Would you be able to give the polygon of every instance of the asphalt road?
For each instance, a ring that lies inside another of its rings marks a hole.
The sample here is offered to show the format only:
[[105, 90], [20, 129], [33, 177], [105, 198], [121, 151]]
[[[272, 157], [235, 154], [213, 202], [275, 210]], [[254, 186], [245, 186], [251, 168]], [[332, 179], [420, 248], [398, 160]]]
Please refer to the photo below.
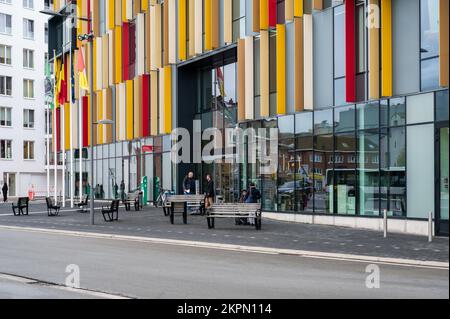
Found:
[[364, 263], [253, 253], [124, 241], [112, 239], [99, 239], [22, 231], [0, 230], [0, 298], [82, 298], [99, 297], [94, 295], [73, 293], [50, 286], [23, 283], [2, 279], [2, 274], [9, 274], [62, 285], [66, 282], [66, 267], [71, 264], [78, 265], [80, 272], [80, 285], [84, 289], [118, 295], [140, 298], [325, 298], [449, 298], [449, 271], [445, 270], [380, 265], [380, 289], [367, 289], [366, 282], [368, 264]]

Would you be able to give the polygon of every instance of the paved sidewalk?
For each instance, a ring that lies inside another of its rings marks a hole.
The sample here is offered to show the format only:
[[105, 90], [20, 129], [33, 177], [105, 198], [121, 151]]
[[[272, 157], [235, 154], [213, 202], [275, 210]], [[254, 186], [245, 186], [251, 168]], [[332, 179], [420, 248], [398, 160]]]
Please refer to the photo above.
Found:
[[[30, 216], [16, 217], [12, 215], [11, 204], [0, 203], [0, 226], [13, 226], [87, 232], [155, 238], [193, 241], [284, 249], [302, 250], [319, 252], [408, 259], [423, 261], [449, 262], [449, 243], [448, 238], [436, 238], [433, 243], [427, 243], [427, 237], [396, 234], [390, 234], [388, 239], [384, 239], [382, 233], [368, 230], [361, 230], [341, 227], [290, 223], [263, 219], [262, 231], [256, 231], [254, 227], [242, 226], [235, 226], [234, 221], [229, 219], [216, 221], [216, 229], [210, 231], [207, 227], [205, 217], [197, 216], [188, 216], [188, 225], [183, 225], [181, 215], [175, 217], [175, 225], [171, 225], [168, 218], [163, 215], [162, 209], [148, 207], [140, 212], [127, 212], [121, 207], [119, 216], [121, 221], [113, 223], [105, 223], [99, 211], [95, 215], [96, 226], [89, 225], [89, 214], [83, 214], [73, 209], [67, 208], [61, 212], [61, 217], [47, 217], [46, 208], [43, 203], [31, 203]], [[96, 207], [101, 207], [101, 203], [97, 203]]]

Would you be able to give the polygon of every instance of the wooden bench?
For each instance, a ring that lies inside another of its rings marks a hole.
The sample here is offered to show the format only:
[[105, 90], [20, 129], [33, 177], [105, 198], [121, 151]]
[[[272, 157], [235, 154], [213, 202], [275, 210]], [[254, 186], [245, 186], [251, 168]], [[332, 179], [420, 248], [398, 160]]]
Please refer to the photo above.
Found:
[[46, 201], [48, 216], [51, 217], [58, 216], [60, 211], [60, 206], [53, 203], [53, 201], [50, 197], [46, 197]]
[[[27, 197], [19, 197], [16, 206], [13, 202], [12, 207], [14, 215], [15, 216], [25, 215], [29, 215], [29, 198]], [[17, 209], [17, 213], [16, 211]]]
[[163, 208], [165, 215], [169, 214], [171, 223], [174, 224], [174, 216], [177, 212], [183, 214], [183, 220], [184, 224], [187, 224], [187, 214], [188, 208], [193, 207], [197, 207], [203, 214], [205, 210], [205, 195], [171, 195], [166, 197], [166, 201], [163, 206]]
[[126, 198], [122, 201], [125, 206], [126, 211], [130, 211], [131, 209], [131, 205], [133, 204], [136, 212], [142, 209], [143, 208], [142, 197], [142, 192], [140, 191], [135, 191], [137, 192], [128, 193]]
[[81, 213], [83, 213], [87, 210], [84, 209], [88, 206], [89, 199], [89, 195], [86, 195], [83, 200], [75, 205], [79, 208], [79, 209]]
[[259, 203], [254, 204], [244, 203], [229, 203], [225, 204], [215, 204], [207, 211], [206, 216], [207, 220], [208, 228], [211, 229], [215, 228], [215, 218], [234, 218], [238, 225], [237, 221], [243, 218], [248, 218], [253, 219], [256, 230], [261, 230], [261, 216], [262, 218], [261, 204]]
[[120, 200], [113, 200], [111, 203], [111, 205], [107, 207], [103, 206], [102, 209], [102, 214], [105, 221], [105, 222], [109, 222], [118, 221], [118, 215]]

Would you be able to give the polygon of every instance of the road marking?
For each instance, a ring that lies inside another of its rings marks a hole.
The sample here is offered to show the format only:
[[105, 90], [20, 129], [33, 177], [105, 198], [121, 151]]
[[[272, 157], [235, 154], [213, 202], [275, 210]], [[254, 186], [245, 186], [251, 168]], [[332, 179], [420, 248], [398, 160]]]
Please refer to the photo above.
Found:
[[285, 249], [227, 244], [193, 241], [132, 236], [76, 231], [61, 230], [11, 226], [4, 226], [0, 225], [0, 229], [14, 231], [33, 232], [38, 233], [86, 238], [103, 239], [145, 243], [164, 244], [176, 246], [181, 246], [242, 252], [249, 252], [262, 254], [295, 256], [299, 257], [353, 262], [382, 264], [408, 267], [434, 269], [449, 270], [449, 262], [426, 261], [386, 257], [369, 256], [349, 254], [299, 250], [289, 249]]
[[76, 293], [93, 297], [101, 298], [106, 299], [132, 299], [132, 298], [117, 294], [113, 294], [97, 291], [80, 288], [74, 288], [65, 286], [55, 283], [50, 282], [46, 282], [35, 279], [25, 277], [9, 274], [0, 273], [0, 279], [17, 282], [25, 284], [31, 284], [34, 286], [38, 286], [51, 288], [61, 290], [68, 292]]

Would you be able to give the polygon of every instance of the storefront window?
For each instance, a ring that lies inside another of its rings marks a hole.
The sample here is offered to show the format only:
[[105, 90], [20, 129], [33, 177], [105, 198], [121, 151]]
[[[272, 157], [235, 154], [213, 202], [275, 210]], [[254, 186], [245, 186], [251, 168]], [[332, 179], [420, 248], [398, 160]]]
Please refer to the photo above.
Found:
[[338, 108], [335, 108], [335, 120], [334, 118], [335, 126], [335, 132], [337, 133], [341, 132], [354, 131], [355, 129], [355, 107], [356, 106], [352, 105], [351, 106], [347, 106]]
[[313, 176], [315, 193], [314, 194], [314, 208], [316, 213], [333, 213], [333, 143], [333, 135], [329, 134], [325, 135], [314, 136], [314, 152], [310, 157], [310, 162], [313, 163]]
[[448, 90], [444, 90], [446, 91], [440, 91], [436, 93], [436, 120], [439, 121], [448, 121], [449, 119], [449, 97]]
[[405, 98], [396, 98], [390, 100], [389, 115], [389, 120], [390, 126], [398, 126], [405, 125], [406, 123], [406, 107]]
[[356, 152], [356, 140], [354, 132], [344, 133], [336, 134], [335, 139], [335, 149], [336, 149], [333, 160], [335, 168], [333, 176], [335, 181], [333, 183], [332, 176], [328, 177], [330, 185], [335, 185], [335, 187], [330, 187], [330, 207], [335, 203], [337, 213], [344, 215], [355, 215], [356, 209], [356, 171], [355, 171], [357, 163]]
[[379, 183], [379, 136], [378, 131], [362, 131], [358, 133], [358, 200], [359, 214], [361, 215], [378, 216], [380, 212], [379, 203], [380, 194]]
[[294, 128], [294, 116], [285, 116], [278, 119], [279, 136], [278, 183], [278, 211], [293, 211], [295, 208], [295, 163], [295, 151]]
[[379, 102], [370, 102], [372, 103], [357, 104], [357, 126], [359, 130], [372, 129], [377, 129], [379, 125]]

